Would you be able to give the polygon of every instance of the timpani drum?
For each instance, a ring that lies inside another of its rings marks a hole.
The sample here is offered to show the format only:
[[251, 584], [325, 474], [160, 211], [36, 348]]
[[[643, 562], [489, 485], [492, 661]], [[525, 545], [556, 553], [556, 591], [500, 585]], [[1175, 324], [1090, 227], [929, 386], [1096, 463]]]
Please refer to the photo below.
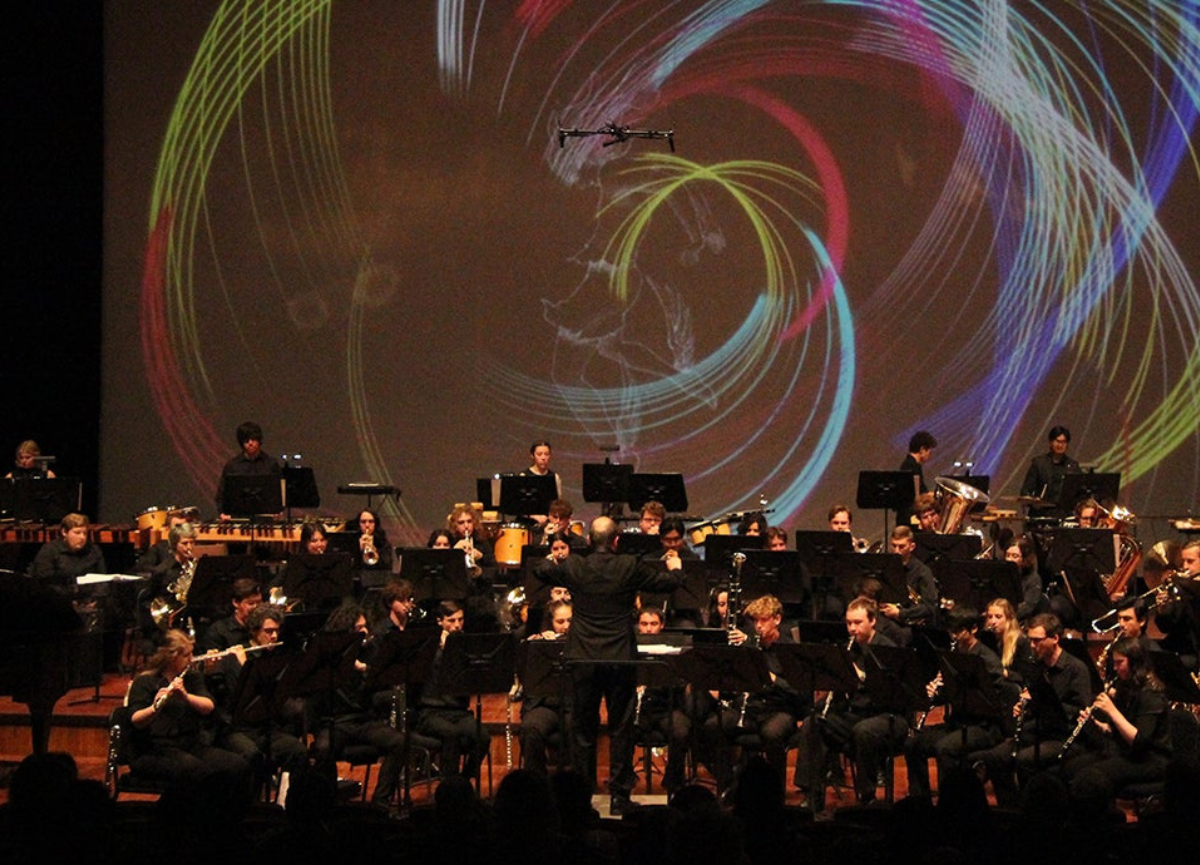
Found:
[[506, 523], [500, 527], [494, 544], [494, 556], [498, 566], [514, 568], [520, 566], [523, 547], [531, 543], [531, 535], [529, 530], [525, 525], [518, 523]]

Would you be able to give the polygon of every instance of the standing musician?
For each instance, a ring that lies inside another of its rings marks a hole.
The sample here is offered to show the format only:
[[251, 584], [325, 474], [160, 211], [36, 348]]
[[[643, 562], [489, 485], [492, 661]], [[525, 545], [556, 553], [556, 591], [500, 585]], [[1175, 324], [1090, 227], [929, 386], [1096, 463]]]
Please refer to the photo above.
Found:
[[1165, 638], [1160, 643], [1164, 650], [1176, 652], [1187, 669], [1195, 672], [1200, 664], [1200, 539], [1193, 539], [1184, 544], [1180, 552], [1181, 569], [1175, 573], [1172, 581], [1185, 587], [1173, 598], [1166, 585], [1160, 583], [1155, 599], [1157, 610], [1155, 621]]
[[[551, 694], [533, 697], [526, 695], [522, 704], [521, 727], [521, 752], [524, 768], [542, 774], [547, 772], [549, 744], [555, 732], [562, 730], [563, 708], [559, 694]], [[542, 631], [531, 636], [528, 640], [563, 640], [569, 631], [573, 614], [573, 609], [570, 599], [553, 600], [547, 605], [542, 624]]]
[[[926, 728], [920, 720], [904, 748], [910, 796], [921, 796], [930, 794], [928, 758], [935, 757], [939, 778], [944, 778], [949, 770], [961, 764], [966, 754], [992, 747], [1001, 739], [1001, 731], [996, 719], [959, 714], [947, 706], [944, 724]], [[965, 606], [957, 608], [951, 613], [948, 628], [956, 652], [981, 658], [994, 685], [999, 686], [1004, 682], [999, 656], [977, 639], [979, 616], [975, 610]], [[940, 702], [945, 693], [940, 671], [926, 687], [931, 707]], [[1016, 686], [1010, 686], [1015, 698]]]
[[282, 477], [282, 468], [274, 458], [262, 450], [263, 432], [258, 423], [251, 421], [246, 421], [239, 425], [236, 431], [236, 437], [240, 452], [228, 460], [222, 470], [216, 494], [216, 503], [222, 522], [231, 519], [230, 510], [225, 500], [225, 479], [232, 476], [259, 477]]
[[[938, 441], [930, 432], [922, 430], [914, 433], [910, 439], [906, 456], [897, 470], [913, 474], [913, 500], [920, 494], [929, 492], [923, 473], [924, 464], [928, 462]], [[913, 516], [912, 506], [898, 509], [896, 517], [898, 526], [908, 526]]]
[[61, 519], [59, 538], [44, 544], [39, 551], [30, 567], [30, 576], [66, 595], [74, 595], [77, 587], [77, 577], [92, 573], [106, 573], [105, 561], [99, 546], [89, 540], [89, 520], [84, 514], [70, 513]]
[[[619, 814], [629, 807], [629, 797], [636, 779], [632, 766], [633, 747], [632, 728], [636, 680], [634, 666], [627, 663], [638, 657], [632, 616], [638, 592], [670, 592], [682, 583], [682, 564], [678, 558], [666, 559], [667, 574], [662, 571], [663, 563], [640, 560], [636, 557], [617, 553], [619, 533], [613, 519], [599, 516], [590, 526], [591, 555], [585, 557], [572, 553], [564, 561], [541, 561], [534, 572], [541, 581], [569, 589], [574, 607], [573, 623], [567, 637], [566, 658], [581, 663], [573, 664], [574, 694], [574, 745], [572, 752], [579, 773], [596, 785], [596, 745], [599, 729], [600, 700], [606, 701], [610, 733], [610, 786], [612, 812]], [[606, 665], [605, 661], [626, 662]]]
[[1080, 471], [1079, 463], [1066, 454], [1072, 436], [1065, 426], [1056, 425], [1050, 429], [1048, 436], [1049, 452], [1033, 458], [1020, 488], [1020, 496], [1042, 499], [1040, 504], [1030, 506], [1030, 514], [1048, 516], [1063, 515], [1057, 506], [1066, 474], [1074, 474]]
[[233, 753], [207, 744], [203, 729], [204, 721], [214, 710], [214, 702], [199, 671], [191, 669], [193, 643], [185, 632], [170, 629], [165, 635], [162, 644], [148, 662], [146, 668], [133, 679], [127, 699], [131, 722], [133, 726], [131, 768], [146, 777], [194, 784], [216, 775], [227, 783], [229, 794], [246, 795], [249, 790], [248, 766], [242, 758]]
[[734, 777], [730, 755], [737, 736], [743, 734], [758, 734], [766, 760], [775, 768], [782, 782], [786, 771], [786, 750], [798, 720], [808, 714], [812, 707], [811, 694], [800, 695], [782, 676], [783, 671], [777, 655], [772, 649], [777, 645], [794, 643], [791, 635], [780, 630], [783, 613], [782, 603], [772, 595], [765, 595], [749, 603], [744, 610], [744, 616], [753, 622], [754, 634], [750, 637], [735, 626], [730, 633], [730, 642], [735, 645], [748, 645], [763, 651], [771, 681], [769, 685], [759, 692], [740, 695], [731, 704], [706, 720], [704, 724], [704, 736], [715, 759], [712, 768], [720, 790], [728, 790]]
[[1154, 676], [1145, 641], [1123, 637], [1114, 644], [1111, 657], [1114, 675], [1110, 688], [1101, 691], [1092, 703], [1079, 713], [1080, 739], [1066, 752], [1064, 769], [1074, 794], [1080, 797], [1097, 795], [1109, 800], [1128, 784], [1165, 780], [1172, 751], [1169, 711], [1162, 684]]
[[38, 460], [41, 455], [41, 448], [35, 440], [25, 440], [16, 447], [14, 468], [5, 475], [5, 479], [40, 479], [47, 478], [52, 479], [56, 477], [55, 473]]
[[391, 572], [393, 563], [393, 550], [376, 512], [365, 508], [360, 513], [358, 519], [358, 543], [359, 553], [356, 565], [361, 570], [382, 571]]
[[802, 744], [797, 758], [795, 782], [805, 795], [809, 805], [815, 812], [824, 810], [827, 771], [830, 755], [837, 753], [854, 754], [856, 795], [861, 804], [875, 800], [877, 777], [887, 757], [900, 749], [907, 735], [908, 723], [903, 717], [875, 708], [865, 685], [865, 667], [874, 646], [894, 646], [893, 642], [876, 631], [875, 624], [878, 610], [874, 600], [858, 597], [846, 605], [845, 622], [850, 642], [849, 652], [860, 682], [853, 694], [828, 696], [823, 708], [812, 713], [801, 729]]
[[437, 609], [436, 620], [441, 629], [440, 644], [434, 659], [430, 678], [422, 689], [417, 729], [419, 733], [438, 740], [441, 744], [441, 767], [443, 778], [459, 773], [468, 778], [474, 777], [490, 745], [490, 738], [469, 707], [469, 696], [452, 694], [445, 690], [443, 658], [447, 640], [463, 631], [465, 616], [462, 606], [455, 600], [442, 600]]
[[902, 607], [896, 604], [884, 604], [879, 607], [879, 612], [886, 617], [906, 626], [917, 624], [934, 624], [939, 605], [937, 584], [930, 569], [913, 554], [916, 546], [912, 530], [909, 526], [899, 525], [894, 528], [890, 537], [891, 552], [900, 556], [905, 572], [905, 577], [911, 604]]
[[990, 749], [972, 754], [969, 760], [983, 764], [992, 783], [997, 803], [1003, 807], [1014, 807], [1017, 803], [1017, 791], [1013, 773], [1023, 780], [1034, 772], [1051, 764], [1070, 731], [1070, 724], [1083, 707], [1091, 703], [1093, 695], [1089, 671], [1084, 663], [1065, 651], [1060, 644], [1062, 629], [1059, 619], [1054, 614], [1038, 614], [1031, 619], [1027, 628], [1027, 636], [1035, 657], [1037, 674], [1042, 682], [1050, 685], [1062, 706], [1065, 717], [1060, 718], [1050, 715], [1026, 686], [1012, 712], [1014, 724], [1013, 735]]

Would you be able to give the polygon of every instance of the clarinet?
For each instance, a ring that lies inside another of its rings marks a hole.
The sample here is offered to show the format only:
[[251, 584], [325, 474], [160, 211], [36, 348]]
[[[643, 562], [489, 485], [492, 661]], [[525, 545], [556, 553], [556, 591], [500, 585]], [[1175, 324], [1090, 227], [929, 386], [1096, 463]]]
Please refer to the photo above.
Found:
[[645, 694], [645, 685], [637, 687], [636, 696], [634, 722], [634, 726], [638, 727], [641, 721], [642, 707]]
[[[831, 707], [834, 696], [834, 691], [831, 689], [827, 694], [820, 716], [823, 720], [826, 716]], [[850, 637], [844, 651], [849, 652], [853, 646], [854, 642], [854, 638]]]
[[1029, 696], [1021, 696], [1017, 705], [1017, 710], [1011, 755], [1012, 759], [1015, 760], [1019, 749], [1024, 717], [1030, 698]]
[[[1070, 749], [1077, 738], [1083, 730], [1094, 717], [1095, 710], [1094, 706], [1089, 706], [1077, 723], [1075, 727], [1063, 744], [1056, 758], [1057, 761], [1061, 761]], [[1110, 693], [1114, 683], [1111, 679], [1104, 684], [1103, 692]]]
[[[741, 706], [739, 711], [739, 715], [736, 726], [739, 730], [745, 728], [745, 719], [750, 695], [749, 692], [744, 692], [741, 696]], [[759, 636], [755, 634], [747, 640], [745, 645], [749, 648], [757, 648], [759, 643]]]

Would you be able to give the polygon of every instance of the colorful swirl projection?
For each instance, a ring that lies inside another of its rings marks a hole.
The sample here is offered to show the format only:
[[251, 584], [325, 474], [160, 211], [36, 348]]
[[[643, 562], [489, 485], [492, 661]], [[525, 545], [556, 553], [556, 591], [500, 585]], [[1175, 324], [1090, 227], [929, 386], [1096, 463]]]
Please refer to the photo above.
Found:
[[[596, 194], [590, 240], [560, 260], [573, 276], [541, 297], [550, 375], [484, 352], [482, 383], [520, 427], [513, 440], [549, 434], [580, 458], [609, 441], [656, 471], [684, 462], [692, 498], [709, 514], [742, 507], [766, 489], [782, 524], [845, 487], [822, 488], [859, 412], [887, 417], [869, 425], [872, 451], [855, 458], [887, 468], [914, 429], [934, 429], [948, 454], [969, 453], [996, 488], [1012, 489], [1050, 422], [1069, 416], [1077, 438], [1096, 441], [1091, 459], [1149, 498], [1157, 485], [1194, 490], [1200, 477], [1196, 432], [1200, 411], [1200, 307], [1190, 224], [1163, 219], [1175, 199], [1194, 203], [1200, 168], [1192, 141], [1200, 100], [1200, 5], [1190, 2], [1064, 0], [1054, 3], [876, 1], [872, 2], [614, 2], [439, 0], [423, 44], [396, 46], [430, 62], [443, 100], [473, 108], [520, 132], [528, 159], [568, 197]], [[283, 264], [317, 285], [330, 269], [312, 250], [331, 249], [355, 271], [339, 359], [358, 461], [367, 476], [390, 483], [392, 470], [367, 372], [372, 312], [412, 291], [372, 244], [343, 162], [345, 132], [330, 92], [346, 71], [330, 61], [340, 3], [230, 0], [219, 7], [194, 59], [163, 142], [152, 196], [143, 295], [143, 352], [157, 409], [198, 487], [210, 486], [225, 450], [213, 429], [226, 395], [215, 387], [197, 297], [199, 273], [223, 303], [248, 359], [247, 379], [265, 378], [243, 321], [243, 303], [221, 269], [228, 244], [258, 250], [260, 302], [303, 303]], [[879, 262], [856, 238], [873, 220], [860, 157], [831, 126], [846, 119], [805, 97], [817, 89], [905, 107], [927, 148], [950, 167], [936, 178], [899, 172], [911, 187], [936, 183], [930, 206], [912, 213], [905, 248]], [[552, 131], [560, 123], [584, 128], [670, 117], [681, 145], [678, 157], [593, 140], [560, 149]], [[729, 255], [731, 242], [748, 263], [737, 286], [739, 323], [714, 334], [697, 313], [705, 260]], [[214, 221], [209, 202], [217, 179], [243, 183], [259, 234], [229, 238]], [[724, 107], [758, 123], [722, 131], [723, 156], [696, 160], [687, 151]], [[691, 288], [660, 272], [670, 237], [689, 239]], [[936, 310], [940, 327], [919, 330]], [[905, 383], [899, 407], [885, 403]], [[407, 526], [422, 520], [397, 509]]]

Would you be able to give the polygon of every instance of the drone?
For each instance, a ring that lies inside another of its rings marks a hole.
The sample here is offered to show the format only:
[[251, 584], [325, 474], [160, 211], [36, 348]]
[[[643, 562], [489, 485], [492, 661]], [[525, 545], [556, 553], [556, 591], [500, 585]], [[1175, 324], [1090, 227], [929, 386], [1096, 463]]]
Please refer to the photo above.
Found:
[[559, 127], [557, 134], [560, 148], [565, 147], [566, 138], [602, 135], [611, 138], [601, 145], [607, 147], [633, 139], [667, 140], [671, 152], [675, 152], [674, 137], [673, 130], [660, 131], [656, 130], [638, 130], [623, 126], [619, 126], [615, 121], [595, 130], [587, 130], [575, 128], [567, 129]]

